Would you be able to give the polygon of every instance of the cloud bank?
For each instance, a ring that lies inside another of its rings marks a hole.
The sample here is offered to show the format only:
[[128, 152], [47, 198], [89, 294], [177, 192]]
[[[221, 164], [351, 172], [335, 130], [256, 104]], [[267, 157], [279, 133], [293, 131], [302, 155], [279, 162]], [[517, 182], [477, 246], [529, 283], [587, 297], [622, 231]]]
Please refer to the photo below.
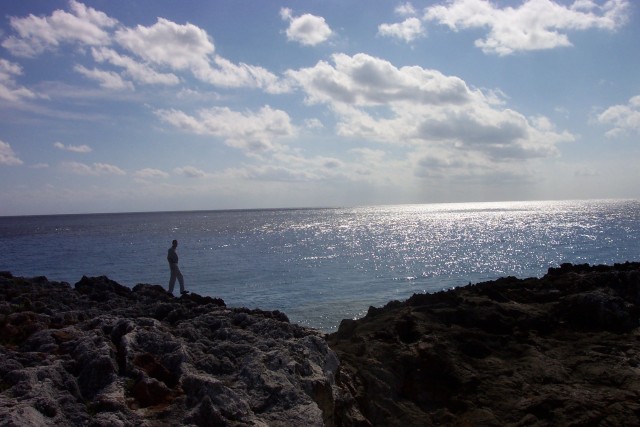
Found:
[[512, 110], [495, 105], [493, 97], [472, 89], [460, 78], [445, 75], [437, 71], [415, 66], [397, 68], [388, 61], [365, 54], [348, 55], [337, 54], [332, 57], [332, 63], [320, 61], [313, 67], [289, 71], [289, 75], [304, 92], [308, 103], [328, 105], [338, 118], [337, 133], [343, 136], [378, 141], [382, 143], [432, 147], [453, 152], [474, 152], [493, 161], [554, 156], [557, 152], [556, 144], [575, 139], [569, 132], [556, 132], [548, 121], [544, 122], [531, 120]]

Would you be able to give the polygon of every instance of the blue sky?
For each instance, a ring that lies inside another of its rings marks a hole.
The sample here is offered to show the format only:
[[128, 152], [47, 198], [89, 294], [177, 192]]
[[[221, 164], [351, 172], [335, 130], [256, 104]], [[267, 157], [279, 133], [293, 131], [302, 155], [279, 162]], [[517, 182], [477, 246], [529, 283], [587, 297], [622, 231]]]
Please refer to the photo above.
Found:
[[128, 1], [2, 1], [0, 11], [0, 215], [246, 208], [307, 207], [415, 203], [640, 197], [640, 4], [629, 0], [545, 0], [347, 1], [146, 0]]

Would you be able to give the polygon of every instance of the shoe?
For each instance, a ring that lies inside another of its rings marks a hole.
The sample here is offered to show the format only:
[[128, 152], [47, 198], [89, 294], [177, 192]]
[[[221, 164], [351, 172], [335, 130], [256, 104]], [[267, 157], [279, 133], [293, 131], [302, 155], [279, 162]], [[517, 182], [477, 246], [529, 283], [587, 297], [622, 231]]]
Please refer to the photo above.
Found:
[[184, 295], [189, 294], [189, 291], [184, 290], [186, 291], [181, 291], [181, 295]]

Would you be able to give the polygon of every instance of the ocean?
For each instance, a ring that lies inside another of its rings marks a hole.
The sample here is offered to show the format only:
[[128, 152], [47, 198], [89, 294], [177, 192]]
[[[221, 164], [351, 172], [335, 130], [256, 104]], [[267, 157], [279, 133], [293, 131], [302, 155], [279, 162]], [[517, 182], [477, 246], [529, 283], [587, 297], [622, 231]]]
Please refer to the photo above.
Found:
[[76, 283], [83, 276], [105, 276], [131, 288], [140, 282], [167, 286], [169, 273], [166, 255], [173, 239], [179, 240], [178, 253], [187, 289], [198, 294], [223, 298], [227, 305], [283, 311], [294, 322], [328, 332], [336, 331], [341, 319], [362, 317], [370, 306], [381, 306], [392, 300], [403, 300], [415, 293], [433, 292], [506, 276], [541, 277], [550, 268], [565, 263], [609, 264], [640, 259], [640, 200], [574, 201], [433, 204], [314, 209], [240, 210], [0, 217], [0, 269], [18, 276], [45, 276], [50, 280]]

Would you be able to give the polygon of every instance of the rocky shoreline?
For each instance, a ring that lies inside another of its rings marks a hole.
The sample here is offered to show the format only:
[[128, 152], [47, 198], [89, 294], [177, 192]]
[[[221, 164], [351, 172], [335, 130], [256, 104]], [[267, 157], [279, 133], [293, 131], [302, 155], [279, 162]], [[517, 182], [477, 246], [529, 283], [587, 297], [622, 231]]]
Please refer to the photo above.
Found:
[[45, 277], [23, 278], [0, 272], [0, 426], [88, 425], [93, 426], [289, 426], [562, 425], [640, 425], [640, 263], [627, 263], [610, 266], [562, 265], [541, 278], [518, 279], [511, 277], [427, 295], [416, 295], [403, 302], [394, 301], [381, 308], [371, 308], [365, 318], [343, 321], [336, 333], [328, 335], [290, 323], [284, 313], [226, 307], [223, 300], [191, 294], [175, 299], [157, 285], [140, 284], [131, 289], [103, 277], [84, 278], [74, 285], [49, 281]]

